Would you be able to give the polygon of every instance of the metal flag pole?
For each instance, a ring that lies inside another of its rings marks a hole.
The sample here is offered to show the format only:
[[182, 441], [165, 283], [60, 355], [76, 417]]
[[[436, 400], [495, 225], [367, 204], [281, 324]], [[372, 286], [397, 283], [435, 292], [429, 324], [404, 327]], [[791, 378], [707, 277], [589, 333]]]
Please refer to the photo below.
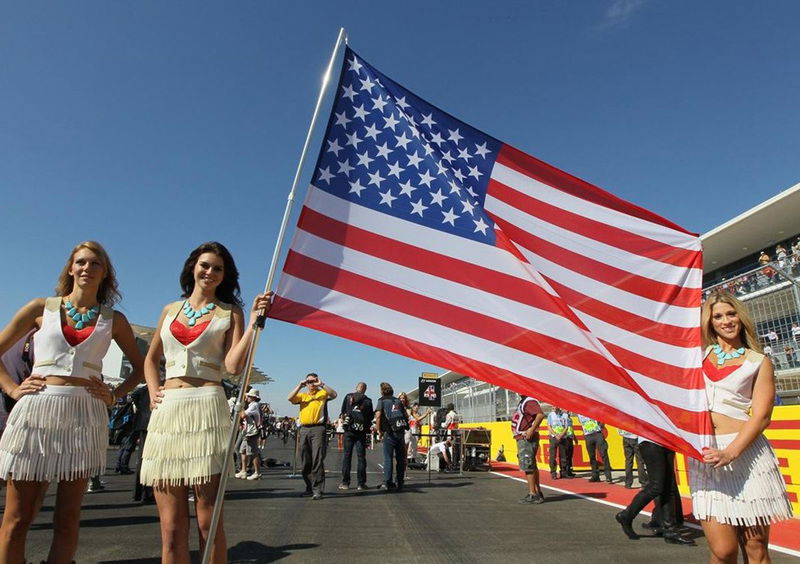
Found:
[[[297, 186], [305, 161], [322, 104], [329, 85], [334, 62], [343, 42], [346, 42], [346, 31], [341, 27], [323, 79], [319, 94], [289, 195], [269, 269], [264, 291], [265, 293], [271, 290], [281, 249], [285, 238], [286, 230], [295, 196]], [[234, 448], [238, 432], [238, 426], [233, 420], [225, 458], [225, 462], [221, 474], [209, 531], [202, 559], [202, 564], [209, 564], [213, 550], [213, 546], [222, 508], [227, 481]], [[263, 310], [258, 315], [253, 334], [248, 349], [245, 366], [240, 384], [237, 405], [242, 405], [250, 380], [254, 356], [261, 330], [265, 326], [266, 314]]]

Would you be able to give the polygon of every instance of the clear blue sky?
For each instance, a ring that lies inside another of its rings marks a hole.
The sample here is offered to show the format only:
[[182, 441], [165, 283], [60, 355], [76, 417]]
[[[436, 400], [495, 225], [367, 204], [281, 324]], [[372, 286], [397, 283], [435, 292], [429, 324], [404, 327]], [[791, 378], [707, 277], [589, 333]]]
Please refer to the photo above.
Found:
[[[338, 2], [128, 2], [103, 0], [75, 2], [6, 2], [0, 10], [0, 217], [4, 278], [0, 317], [4, 324], [27, 299], [50, 294], [69, 249], [80, 240], [97, 239], [108, 248], [117, 269], [124, 297], [121, 308], [133, 323], [155, 325], [162, 305], [178, 297], [178, 272], [188, 252], [202, 241], [217, 239], [229, 246], [237, 260], [247, 301], [263, 287], [280, 220], [324, 69], [340, 25], [348, 29], [350, 45], [376, 67], [436, 105], [489, 134], [700, 233], [800, 181], [799, 59], [796, 42], [800, 3], [655, 0], [540, 1]], [[373, 392], [383, 378], [400, 390], [414, 387], [419, 373], [437, 368], [279, 322], [268, 323], [255, 363], [276, 380], [263, 394], [283, 413], [294, 413], [283, 397], [304, 373], [315, 370], [342, 393], [364, 378]], [[309, 182], [316, 147], [302, 179]]]

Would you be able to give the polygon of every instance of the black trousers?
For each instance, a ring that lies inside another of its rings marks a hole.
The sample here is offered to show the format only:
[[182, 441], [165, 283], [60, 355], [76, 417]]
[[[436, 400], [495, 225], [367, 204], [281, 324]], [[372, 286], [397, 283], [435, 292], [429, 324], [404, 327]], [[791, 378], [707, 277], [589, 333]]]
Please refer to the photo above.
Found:
[[625, 460], [625, 482], [626, 486], [632, 486], [633, 480], [633, 461], [636, 460], [638, 479], [641, 486], [647, 485], [647, 474], [644, 463], [639, 450], [638, 440], [634, 438], [623, 437], [623, 445]]
[[630, 504], [623, 512], [627, 518], [632, 519], [646, 507], [651, 501], [655, 501], [656, 506], [653, 512], [653, 522], [658, 526], [664, 529], [671, 529], [678, 525], [682, 524], [682, 509], [678, 493], [674, 470], [674, 452], [652, 442], [643, 442], [639, 444], [640, 452], [647, 470], [648, 478], [646, 486], [639, 491]]
[[355, 447], [357, 459], [357, 482], [359, 486], [365, 486], [367, 481], [366, 464], [366, 432], [358, 433], [347, 431], [344, 434], [344, 447], [342, 465], [342, 484], [350, 484], [352, 454]]
[[140, 435], [143, 432], [140, 430], [133, 430], [125, 436], [120, 443], [120, 448], [118, 456], [118, 460], [116, 466], [116, 471], [125, 470], [130, 470], [130, 459], [138, 444]]
[[599, 471], [597, 459], [597, 454], [599, 453], [603, 461], [605, 478], [610, 482], [612, 479], [612, 475], [607, 445], [604, 437], [601, 431], [585, 435], [586, 445], [590, 460], [592, 477], [599, 478]]
[[549, 458], [549, 464], [551, 473], [555, 473], [557, 468], [556, 463], [556, 456], [558, 452], [560, 470], [563, 478], [565, 476], [569, 473], [569, 467], [567, 455], [567, 443], [572, 441], [566, 437], [559, 440], [552, 436], [550, 437]]

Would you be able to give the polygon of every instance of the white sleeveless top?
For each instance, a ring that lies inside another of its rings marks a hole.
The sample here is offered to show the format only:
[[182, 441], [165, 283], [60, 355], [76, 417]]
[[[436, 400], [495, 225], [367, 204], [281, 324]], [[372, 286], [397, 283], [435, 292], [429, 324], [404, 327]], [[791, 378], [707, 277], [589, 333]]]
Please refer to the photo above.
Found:
[[35, 363], [32, 372], [42, 376], [68, 376], [86, 378], [93, 376], [102, 377], [102, 361], [109, 348], [112, 336], [113, 318], [113, 310], [105, 306], [101, 307], [97, 322], [92, 332], [84, 341], [73, 347], [66, 340], [63, 333], [61, 315], [62, 300], [59, 296], [46, 299], [41, 328], [34, 334], [33, 345]]
[[707, 352], [703, 367], [706, 395], [709, 411], [722, 414], [738, 420], [749, 420], [749, 413], [752, 406], [752, 393], [754, 382], [764, 358], [763, 354], [750, 350], [747, 354], [743, 363], [739, 367], [727, 366], [718, 367], [711, 364]]
[[214, 309], [209, 324], [196, 339], [187, 345], [183, 345], [171, 332], [170, 326], [180, 312], [183, 301], [178, 301], [171, 304], [165, 317], [160, 332], [166, 364], [166, 378], [190, 377], [219, 382], [223, 376], [223, 372], [226, 334], [231, 325], [231, 308], [230, 304], [218, 303]]

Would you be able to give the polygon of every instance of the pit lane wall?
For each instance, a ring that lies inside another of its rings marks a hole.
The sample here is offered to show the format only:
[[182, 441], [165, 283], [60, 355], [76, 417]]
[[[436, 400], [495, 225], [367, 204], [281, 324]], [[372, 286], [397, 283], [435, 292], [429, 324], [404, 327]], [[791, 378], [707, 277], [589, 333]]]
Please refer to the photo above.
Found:
[[[778, 406], [774, 408], [771, 424], [765, 434], [775, 451], [796, 518], [800, 516], [800, 406]], [[462, 424], [460, 428], [483, 428], [491, 430], [491, 456], [494, 461], [500, 450], [504, 450], [504, 456], [509, 463], [517, 463], [517, 453], [516, 442], [511, 435], [511, 426], [509, 422], [480, 422]], [[605, 426], [604, 432], [608, 445], [609, 456], [612, 468], [616, 470], [624, 470], [624, 457], [622, 438], [613, 426]], [[577, 418], [573, 417], [573, 426], [578, 442], [573, 451], [573, 466], [576, 471], [589, 471], [590, 464], [584, 438], [583, 430]], [[540, 470], [549, 472], [549, 436], [546, 420], [539, 429], [540, 447], [536, 457]], [[689, 495], [686, 458], [679, 453], [676, 457], [676, 476], [681, 494]], [[420, 443], [424, 446], [428, 442], [423, 438]], [[424, 426], [422, 432], [428, 433], [428, 427]]]

